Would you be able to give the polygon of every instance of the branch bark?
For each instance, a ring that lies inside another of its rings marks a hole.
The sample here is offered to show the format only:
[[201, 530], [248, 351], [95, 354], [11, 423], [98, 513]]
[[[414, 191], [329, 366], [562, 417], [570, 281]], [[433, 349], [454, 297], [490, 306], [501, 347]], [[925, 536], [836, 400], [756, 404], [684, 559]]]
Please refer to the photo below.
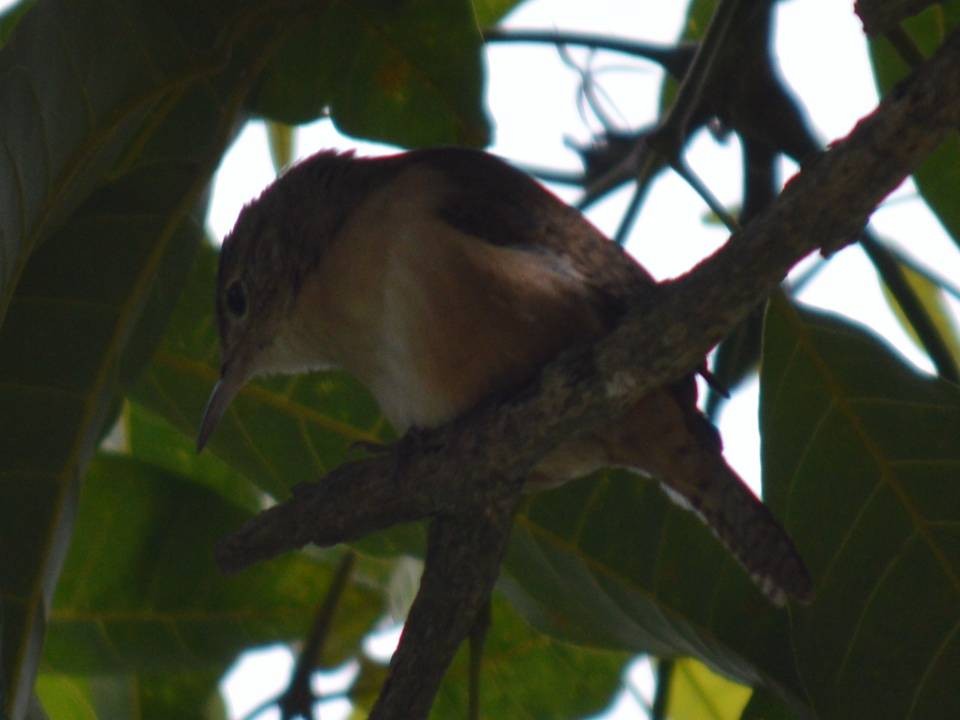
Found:
[[349, 540], [401, 522], [434, 517], [424, 579], [374, 716], [378, 718], [424, 717], [454, 651], [471, 626], [496, 577], [523, 477], [549, 449], [574, 433], [613, 418], [653, 388], [687, 374], [720, 339], [775, 289], [793, 265], [814, 250], [835, 251], [858, 236], [872, 211], [960, 121], [960, 88], [955, 69], [960, 66], [960, 32], [953, 32], [935, 55], [899, 86], [845, 138], [805, 164], [772, 205], [718, 251], [681, 278], [661, 286], [655, 301], [641, 295], [616, 330], [592, 347], [572, 349], [547, 366], [536, 381], [516, 397], [483, 405], [460, 419], [386, 454], [338, 468], [320, 481], [300, 486], [289, 500], [260, 514], [221, 545], [218, 558], [225, 569], [237, 569], [311, 542], [324, 546]]

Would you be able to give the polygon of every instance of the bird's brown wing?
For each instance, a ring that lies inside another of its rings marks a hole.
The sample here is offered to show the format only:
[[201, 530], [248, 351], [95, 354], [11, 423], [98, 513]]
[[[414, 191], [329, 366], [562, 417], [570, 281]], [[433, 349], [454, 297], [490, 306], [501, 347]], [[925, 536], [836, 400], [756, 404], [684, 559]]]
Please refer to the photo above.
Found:
[[[812, 596], [812, 583], [800, 557], [785, 530], [724, 460], [719, 433], [698, 409], [694, 373], [665, 388], [654, 391], [614, 424], [564, 443], [535, 470], [534, 479], [549, 485], [604, 465], [626, 466], [657, 477], [670, 498], [698, 514], [736, 557], [765, 594], [779, 605], [789, 596], [806, 601]], [[464, 149], [437, 149], [411, 153], [411, 162], [425, 163], [448, 178], [437, 211], [441, 218], [461, 233], [496, 246], [527, 250], [558, 275], [566, 274], [585, 288], [581, 299], [592, 304], [599, 327], [612, 327], [624, 310], [627, 302], [641, 297], [655, 303], [658, 289], [655, 280], [616, 244], [607, 239], [581, 215], [526, 176], [493, 156]]]
[[576, 274], [595, 296], [595, 301], [609, 317], [611, 325], [623, 310], [626, 299], [642, 293], [655, 293], [657, 286], [653, 278], [617, 244], [609, 241], [577, 210], [570, 207], [525, 174], [492, 155], [463, 148], [442, 148], [411, 152], [411, 159], [436, 169], [449, 179], [438, 211], [445, 221], [463, 232], [492, 244], [535, 250], [554, 263]]

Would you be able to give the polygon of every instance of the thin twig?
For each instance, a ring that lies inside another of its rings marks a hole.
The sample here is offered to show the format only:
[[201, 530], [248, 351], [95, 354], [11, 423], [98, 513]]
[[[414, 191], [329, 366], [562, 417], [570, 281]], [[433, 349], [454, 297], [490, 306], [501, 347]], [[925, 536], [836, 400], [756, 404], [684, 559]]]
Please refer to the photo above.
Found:
[[629, 202], [622, 216], [612, 240], [622, 246], [626, 244], [642, 204], [645, 198], [650, 185], [649, 180], [644, 180], [640, 179], [635, 185]]
[[490, 28], [483, 31], [483, 38], [486, 43], [533, 43], [550, 44], [558, 46], [575, 45], [600, 50], [618, 52], [658, 63], [674, 77], [682, 77], [693, 56], [695, 45], [670, 46], [619, 39], [604, 35], [595, 35], [587, 33]]
[[482, 660], [486, 637], [491, 621], [491, 603], [489, 597], [476, 618], [469, 637], [469, 692], [468, 715], [469, 720], [480, 720], [481, 715], [480, 706], [480, 683], [482, 671]]
[[960, 380], [960, 376], [955, 359], [932, 318], [895, 258], [870, 232], [864, 232], [861, 242], [864, 251], [898, 304], [917, 337], [936, 369], [939, 376], [956, 384]]
[[548, 168], [544, 168], [521, 164], [513, 163], [515, 167], [544, 182], [566, 185], [581, 186], [584, 182], [584, 175], [582, 171], [566, 171]]
[[682, 158], [677, 156], [671, 163], [672, 168], [700, 197], [731, 233], [740, 231], [740, 224], [726, 209], [723, 205]]
[[712, 17], [706, 32], [688, 71], [684, 76], [674, 102], [656, 133], [662, 139], [656, 143], [660, 152], [671, 158], [676, 157], [685, 141], [693, 115], [700, 104], [704, 90], [717, 65], [717, 61], [726, 42], [733, 23], [733, 19], [740, 10], [741, 0], [721, 0]]
[[314, 622], [309, 635], [299, 654], [294, 670], [287, 688], [277, 700], [282, 720], [312, 717], [312, 707], [319, 698], [313, 692], [310, 680], [320, 658], [332, 625], [333, 617], [347, 587], [356, 559], [356, 552], [348, 549], [341, 558], [326, 594], [315, 615]]
[[659, 658], [656, 664], [656, 683], [654, 696], [650, 714], [651, 720], [665, 720], [668, 716], [667, 712], [671, 685], [674, 677], [675, 661], [669, 658]]
[[689, 131], [694, 112], [699, 107], [708, 76], [712, 73], [720, 50], [731, 26], [731, 19], [738, 9], [741, 0], [722, 0], [684, 77], [672, 106], [656, 129], [643, 135], [632, 151], [626, 154], [622, 161], [591, 183], [585, 190], [579, 206], [586, 207], [608, 193], [630, 177], [645, 174], [652, 165], [670, 163], [677, 157]]
[[651, 162], [643, 167], [637, 177], [633, 193], [619, 224], [613, 240], [623, 246], [627, 241], [637, 215], [657, 173], [659, 166], [654, 164], [657, 159], [651, 155]]
[[878, 240], [888, 252], [896, 258], [898, 262], [919, 275], [951, 296], [960, 302], [960, 287], [949, 280], [926, 267], [921, 265], [913, 258], [891, 244], [878, 239]]
[[912, 39], [900, 25], [894, 25], [886, 31], [886, 38], [897, 52], [902, 60], [912, 68], [917, 67], [924, 59], [922, 54]]
[[[616, 125], [604, 110], [600, 95], [601, 93], [609, 102], [610, 98], [603, 89], [598, 87], [594, 80], [594, 72], [590, 67], [589, 58], [586, 67], [582, 67], [577, 63], [564, 45], [557, 46], [557, 51], [563, 63], [579, 76], [579, 95], [586, 103], [590, 110], [605, 130], [609, 132], [615, 129]], [[577, 104], [584, 124], [590, 124], [579, 98]]]

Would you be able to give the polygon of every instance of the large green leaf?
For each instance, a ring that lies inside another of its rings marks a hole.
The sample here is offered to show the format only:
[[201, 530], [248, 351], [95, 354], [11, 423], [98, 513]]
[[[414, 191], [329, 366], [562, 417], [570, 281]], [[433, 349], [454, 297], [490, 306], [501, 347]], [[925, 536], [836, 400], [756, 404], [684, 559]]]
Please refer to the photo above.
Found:
[[131, 685], [128, 678], [116, 676], [83, 677], [53, 673], [41, 673], [37, 679], [36, 689], [41, 703], [48, 717], [60, 720], [96, 720], [107, 717], [126, 720], [135, 716], [131, 711], [135, 704]]
[[253, 111], [293, 125], [319, 118], [327, 109], [340, 130], [348, 134], [408, 146], [445, 144], [486, 145], [490, 129], [482, 107], [483, 73], [481, 58], [481, 38], [469, 0], [337, 0], [318, 4], [315, 10], [302, 16], [262, 78], [252, 100]]
[[[144, 120], [153, 114], [150, 126], [155, 126], [170, 110], [170, 104], [203, 74], [210, 74], [224, 58], [209, 52], [210, 39], [218, 34], [210, 12], [217, 13], [217, 7], [174, 15], [167, 4], [86, 2], [52, 0], [35, 5], [20, 21], [12, 37], [0, 53], [0, 108], [0, 134], [4, 148], [0, 161], [0, 322], [4, 317], [31, 254], [110, 173], [116, 160], [138, 134], [143, 142]], [[221, 3], [225, 25], [233, 25], [237, 14], [228, 3]], [[188, 4], [176, 3], [173, 10], [187, 10]], [[198, 138], [203, 145], [208, 141], [198, 132]]]
[[23, 715], [42, 641], [46, 612], [69, 541], [79, 481], [123, 389], [149, 356], [186, 276], [198, 240], [207, 180], [235, 127], [248, 80], [243, 71], [266, 53], [266, 39], [259, 30], [246, 37], [242, 31], [253, 17], [236, 3], [204, 4], [106, 3], [98, 0], [50, 1], [27, 11], [0, 55], [1, 136], [6, 150], [0, 162], [0, 317], [4, 318], [0, 334], [0, 542], [9, 561], [0, 564], [3, 615], [2, 682], [7, 688], [3, 708], [15, 720]]
[[234, 505], [242, 507], [252, 513], [263, 507], [263, 495], [250, 480], [211, 453], [197, 454], [195, 442], [163, 418], [131, 401], [125, 409], [122, 427], [126, 435], [129, 453], [137, 459], [160, 467], [217, 492]]
[[530, 499], [518, 518], [499, 585], [522, 615], [544, 632], [582, 644], [665, 656], [684, 655], [696, 657], [719, 671], [746, 684], [766, 683], [797, 703], [800, 693], [787, 640], [789, 634], [788, 615], [770, 605], [751, 583], [742, 569], [694, 516], [672, 504], [652, 482], [624, 473], [611, 473], [573, 483]]
[[[956, 243], [960, 246], [960, 134], [954, 132], [932, 153], [918, 167], [913, 176], [921, 195]], [[902, 23], [905, 33], [925, 56], [931, 54], [951, 31], [960, 26], [960, 0], [950, 0], [933, 5], [918, 15]], [[870, 54], [878, 87], [881, 93], [886, 93], [910, 72], [910, 68], [886, 38], [870, 38]]]
[[883, 342], [856, 326], [827, 315], [800, 309], [779, 299], [772, 303], [767, 316], [761, 383], [761, 415], [764, 466], [772, 503], [782, 510], [817, 582], [817, 602], [791, 613], [791, 644], [810, 706], [822, 717], [960, 717], [960, 696], [956, 691], [957, 669], [960, 665], [960, 468], [960, 389], [950, 383], [923, 376], [906, 366]]
[[[254, 645], [302, 638], [310, 626], [314, 610], [326, 591], [333, 573], [333, 563], [314, 560], [300, 554], [289, 555], [233, 576], [224, 576], [214, 564], [213, 549], [217, 539], [248, 517], [248, 513], [211, 491], [177, 475], [129, 457], [104, 455], [92, 462], [82, 493], [74, 542], [64, 568], [51, 613], [42, 669], [65, 673], [99, 673], [222, 668], [241, 651]], [[352, 584], [341, 598], [336, 621], [324, 647], [324, 661], [335, 664], [357, 654], [361, 640], [383, 610], [379, 592]]]
[[[0, 480], [0, 544], [8, 550], [0, 570], [0, 584], [4, 589], [4, 675], [25, 693], [42, 639], [45, 612], [69, 541], [79, 480], [121, 388], [133, 354], [139, 353], [137, 328], [162, 321], [161, 312], [149, 318], [143, 314], [151, 299], [150, 286], [159, 273], [187, 262], [197, 234], [174, 217], [166, 229], [161, 222], [131, 221], [122, 202], [115, 209], [79, 217], [36, 253], [23, 277], [0, 335], [0, 403], [5, 409], [0, 416], [0, 456], [4, 465]], [[129, 252], [116, 254], [112, 265], [119, 272], [112, 283], [98, 273], [123, 241]], [[162, 312], [162, 303], [153, 308]]]
[[227, 720], [226, 709], [217, 689], [219, 674], [206, 672], [180, 673], [82, 676], [57, 673], [42, 673], [37, 680], [37, 692], [50, 720], [170, 720]]

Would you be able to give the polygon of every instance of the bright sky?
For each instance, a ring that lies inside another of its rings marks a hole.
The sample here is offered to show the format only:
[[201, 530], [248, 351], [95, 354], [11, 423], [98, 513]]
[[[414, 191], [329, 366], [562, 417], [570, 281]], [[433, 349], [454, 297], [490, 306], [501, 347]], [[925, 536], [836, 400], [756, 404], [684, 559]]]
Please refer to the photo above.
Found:
[[[796, 0], [778, 4], [776, 47], [783, 76], [807, 108], [812, 124], [824, 141], [843, 137], [878, 101], [860, 27], [849, 2], [830, 0]], [[519, 163], [542, 167], [578, 169], [578, 157], [564, 144], [567, 137], [585, 143], [596, 124], [586, 127], [574, 104], [578, 79], [549, 46], [494, 45], [488, 52], [488, 107], [496, 125], [493, 151]], [[706, 210], [701, 200], [678, 178], [666, 173], [653, 187], [627, 247], [660, 278], [679, 275], [723, 242], [727, 232], [703, 221]], [[686, 3], [627, 0], [534, 0], [509, 16], [508, 27], [588, 31], [609, 35], [624, 32], [639, 39], [669, 43], [679, 34]], [[872, 268], [858, 249], [843, 250], [802, 294], [804, 301], [841, 312], [870, 325], [920, 366], [929, 367], [891, 314], [877, 286]], [[218, 239], [230, 229], [242, 204], [256, 195], [274, 177], [262, 125], [249, 126], [225, 159], [214, 192], [209, 224]], [[944, 275], [960, 278], [960, 256], [941, 228], [915, 198], [915, 189], [909, 184], [894, 194], [899, 199], [877, 213], [873, 224], [882, 236], [893, 238]], [[629, 129], [643, 126], [655, 118], [662, 74], [654, 66], [611, 54], [596, 58], [593, 66], [606, 69], [598, 76], [610, 101], [607, 112]], [[724, 410], [720, 422], [729, 460], [755, 488], [760, 484], [756, 381], [739, 392]], [[278, 648], [246, 657], [224, 684], [233, 716], [239, 717], [269, 694], [284, 686], [291, 661], [288, 651]], [[739, 202], [740, 160], [735, 140], [719, 145], [708, 133], [699, 134], [688, 155], [693, 168], [721, 200], [731, 205]], [[392, 150], [339, 137], [327, 121], [300, 130], [296, 156], [302, 157], [326, 147], [353, 148], [373, 154]], [[609, 235], [616, 229], [629, 194], [622, 192], [588, 214]], [[633, 698], [624, 693], [605, 717], [623, 719], [646, 716]], [[630, 678], [647, 697], [653, 687], [650, 665], [642, 660], [631, 669]], [[324, 718], [347, 717], [348, 705], [324, 704]], [[380, 641], [380, 652], [388, 652], [396, 639], [395, 631]], [[582, 66], [587, 53], [571, 49], [571, 54]], [[784, 179], [796, 171], [784, 165]], [[565, 198], [573, 197], [565, 189], [555, 188]]]

